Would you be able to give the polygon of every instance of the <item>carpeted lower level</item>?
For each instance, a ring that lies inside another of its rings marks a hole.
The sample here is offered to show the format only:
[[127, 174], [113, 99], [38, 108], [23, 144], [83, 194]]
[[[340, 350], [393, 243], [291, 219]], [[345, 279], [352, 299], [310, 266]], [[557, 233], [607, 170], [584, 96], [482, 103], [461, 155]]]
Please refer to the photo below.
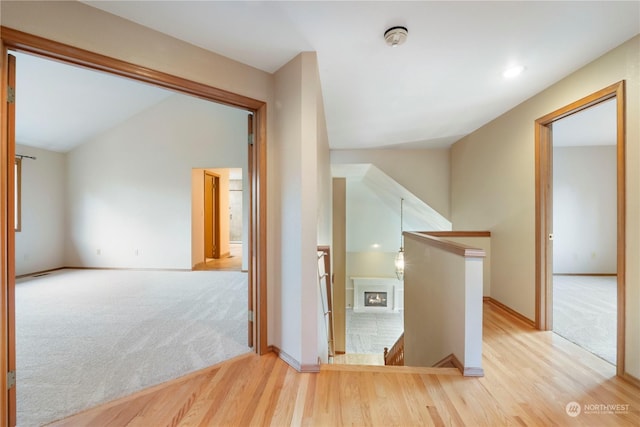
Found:
[[346, 354], [378, 354], [382, 355], [385, 347], [391, 348], [404, 331], [404, 316], [403, 311], [398, 312], [384, 313], [369, 312], [365, 313], [354, 313], [352, 308], [346, 309]]
[[162, 382], [211, 365], [248, 351], [247, 340], [247, 273], [206, 271], [189, 272], [98, 270], [61, 270], [42, 277], [19, 279], [16, 288], [16, 330], [18, 427], [35, 427]]

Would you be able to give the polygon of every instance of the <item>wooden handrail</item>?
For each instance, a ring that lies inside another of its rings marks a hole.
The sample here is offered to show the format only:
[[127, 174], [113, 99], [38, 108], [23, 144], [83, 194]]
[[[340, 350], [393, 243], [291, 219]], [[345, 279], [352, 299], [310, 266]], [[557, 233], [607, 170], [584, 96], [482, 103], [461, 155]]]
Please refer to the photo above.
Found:
[[418, 233], [424, 234], [436, 237], [441, 237], [445, 238], [450, 237], [491, 237], [491, 231], [424, 231]]
[[[324, 274], [318, 279], [321, 283], [321, 291], [325, 292], [327, 303], [327, 313], [324, 314], [328, 316], [328, 332], [327, 330], [328, 338], [328, 357], [332, 359], [335, 355], [335, 347], [333, 311], [333, 293], [332, 289], [333, 285], [333, 276], [331, 272], [331, 261], [330, 246], [318, 246], [317, 250], [323, 254], [319, 257], [323, 257], [324, 267]], [[322, 289], [322, 285], [324, 285], [324, 289]]]
[[404, 332], [394, 344], [390, 351], [386, 346], [384, 349], [384, 364], [391, 366], [404, 366]]
[[486, 254], [484, 250], [459, 243], [453, 242], [439, 237], [435, 237], [430, 235], [417, 232], [405, 232], [402, 235], [406, 238], [414, 239], [449, 252], [465, 257], [472, 258], [484, 258]]

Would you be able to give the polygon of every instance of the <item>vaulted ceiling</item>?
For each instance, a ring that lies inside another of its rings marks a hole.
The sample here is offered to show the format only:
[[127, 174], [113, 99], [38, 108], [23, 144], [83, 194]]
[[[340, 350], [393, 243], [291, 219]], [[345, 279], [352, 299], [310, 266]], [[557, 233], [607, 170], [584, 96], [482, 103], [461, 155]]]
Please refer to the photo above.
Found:
[[[640, 32], [640, 1], [471, 2], [335, 1], [272, 1], [258, 2], [234, 1], [84, 1], [87, 4], [270, 73], [274, 72], [302, 51], [317, 51], [330, 145], [332, 149], [441, 147], [449, 145], [632, 37]], [[406, 43], [394, 49], [386, 45], [383, 36], [385, 29], [397, 25], [407, 26], [409, 34]], [[139, 101], [132, 108], [132, 115], [147, 102], [162, 98], [166, 93], [153, 94], [144, 87], [136, 97]], [[524, 66], [523, 74], [511, 79], [503, 77], [504, 70], [513, 65]], [[37, 100], [42, 108], [50, 101], [60, 110], [60, 99]], [[104, 105], [100, 117], [111, 118], [110, 108]], [[22, 97], [22, 103], [36, 102]]]

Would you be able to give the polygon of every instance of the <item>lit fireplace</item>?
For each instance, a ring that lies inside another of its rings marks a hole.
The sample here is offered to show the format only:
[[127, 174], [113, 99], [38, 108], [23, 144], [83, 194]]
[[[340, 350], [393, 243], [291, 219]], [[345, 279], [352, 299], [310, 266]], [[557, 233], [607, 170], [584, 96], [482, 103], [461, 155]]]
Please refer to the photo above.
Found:
[[373, 291], [375, 292], [365, 291], [364, 294], [364, 307], [387, 307], [387, 292]]
[[374, 312], [391, 312], [398, 311], [403, 309], [403, 283], [398, 281], [396, 277], [350, 277], [353, 281], [353, 313]]

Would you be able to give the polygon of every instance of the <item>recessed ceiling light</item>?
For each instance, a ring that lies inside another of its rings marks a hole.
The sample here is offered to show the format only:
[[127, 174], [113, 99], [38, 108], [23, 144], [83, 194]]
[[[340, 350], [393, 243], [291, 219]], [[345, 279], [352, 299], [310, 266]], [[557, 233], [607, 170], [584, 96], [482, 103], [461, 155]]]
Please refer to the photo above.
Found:
[[506, 78], [513, 78], [519, 75], [524, 71], [525, 67], [520, 65], [516, 65], [508, 68], [504, 71], [503, 76]]

